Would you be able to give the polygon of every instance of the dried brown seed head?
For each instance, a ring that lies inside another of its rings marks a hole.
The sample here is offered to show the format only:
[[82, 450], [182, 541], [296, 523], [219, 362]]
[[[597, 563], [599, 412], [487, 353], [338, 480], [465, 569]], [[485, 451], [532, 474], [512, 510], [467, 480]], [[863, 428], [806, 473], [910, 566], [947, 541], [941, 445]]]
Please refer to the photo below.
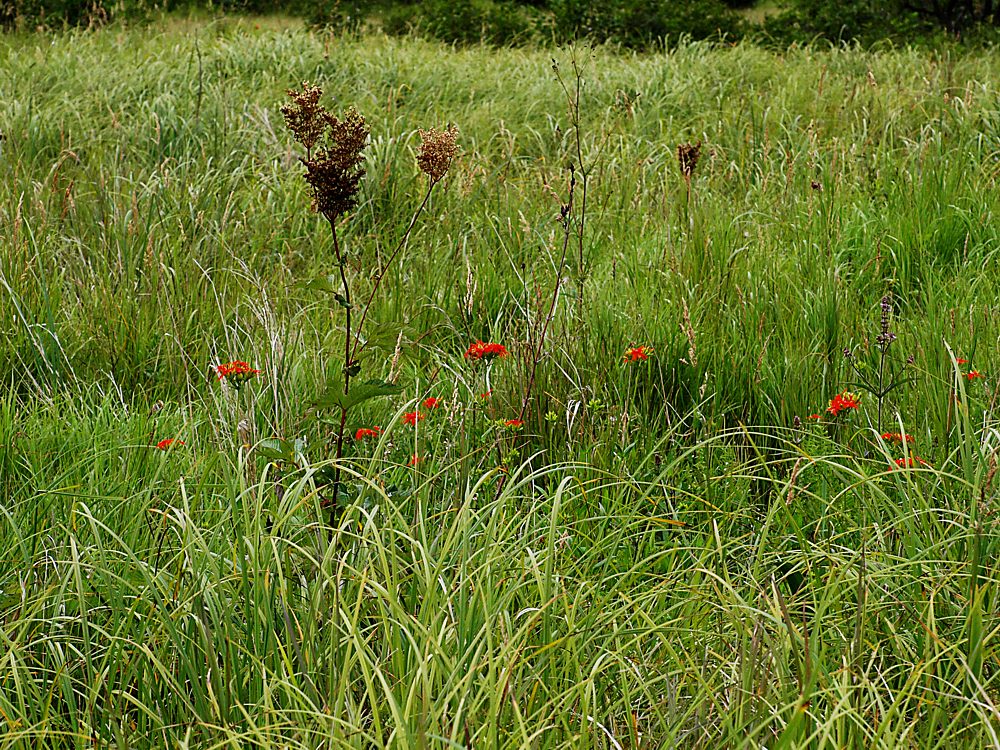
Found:
[[363, 152], [368, 143], [370, 130], [364, 118], [355, 108], [351, 107], [346, 112], [342, 120], [327, 112], [322, 117], [328, 129], [328, 141], [323, 150], [323, 157], [336, 164], [345, 171], [360, 169], [364, 158]]
[[313, 189], [313, 207], [332, 221], [356, 206], [359, 183], [365, 172], [363, 165], [364, 156], [363, 151], [367, 145], [370, 131], [364, 118], [352, 107], [341, 120], [325, 111], [322, 115], [322, 121], [326, 130], [326, 141], [313, 158], [302, 159], [307, 170], [305, 178]]
[[696, 144], [686, 143], [677, 145], [677, 153], [679, 166], [682, 174], [686, 180], [690, 180], [697, 166], [701, 153], [701, 140]]
[[432, 182], [437, 182], [446, 174], [459, 150], [457, 143], [458, 129], [453, 125], [449, 125], [446, 129], [440, 130], [433, 128], [426, 130], [419, 130], [421, 144], [417, 157], [417, 163], [420, 170], [429, 176]]
[[318, 86], [310, 86], [309, 82], [303, 82], [302, 91], [288, 90], [287, 93], [292, 101], [281, 106], [280, 110], [288, 127], [299, 142], [310, 152], [321, 137], [326, 126], [324, 118], [326, 111], [318, 102], [323, 92]]

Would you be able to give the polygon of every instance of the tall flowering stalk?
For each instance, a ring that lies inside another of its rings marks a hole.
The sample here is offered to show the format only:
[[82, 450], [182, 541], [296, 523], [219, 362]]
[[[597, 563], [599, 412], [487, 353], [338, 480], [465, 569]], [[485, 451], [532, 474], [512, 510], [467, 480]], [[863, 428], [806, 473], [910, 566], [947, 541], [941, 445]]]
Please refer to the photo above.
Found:
[[311, 188], [313, 209], [325, 217], [331, 232], [339, 282], [327, 280], [317, 286], [331, 292], [345, 314], [344, 354], [340, 377], [328, 384], [327, 392], [316, 405], [322, 408], [337, 407], [341, 413], [336, 439], [336, 459], [331, 506], [331, 526], [335, 522], [341, 485], [341, 461], [344, 449], [348, 409], [366, 400], [398, 392], [398, 386], [369, 380], [352, 389], [352, 383], [362, 371], [358, 358], [361, 347], [361, 331], [377, 292], [388, 269], [405, 245], [418, 218], [426, 206], [433, 189], [447, 173], [457, 153], [457, 131], [453, 126], [443, 130], [420, 130], [421, 145], [417, 158], [418, 167], [429, 178], [426, 192], [406, 231], [386, 263], [375, 272], [373, 287], [357, 323], [353, 325], [354, 298], [346, 261], [338, 233], [338, 222], [357, 205], [360, 183], [365, 174], [364, 153], [369, 141], [370, 129], [364, 117], [352, 107], [340, 119], [320, 105], [322, 89], [305, 82], [300, 91], [288, 90], [290, 101], [280, 108], [287, 126], [306, 152], [300, 159], [305, 169], [304, 178]]
[[893, 370], [888, 356], [890, 349], [898, 337], [891, 329], [891, 317], [892, 305], [890, 297], [886, 295], [880, 301], [880, 329], [874, 340], [879, 354], [874, 376], [870, 377], [864, 362], [859, 362], [849, 347], [844, 350], [845, 357], [858, 379], [857, 385], [875, 397], [877, 408], [877, 431], [881, 432], [886, 399], [892, 391], [911, 380], [900, 376], [913, 361], [911, 356], [901, 368]]

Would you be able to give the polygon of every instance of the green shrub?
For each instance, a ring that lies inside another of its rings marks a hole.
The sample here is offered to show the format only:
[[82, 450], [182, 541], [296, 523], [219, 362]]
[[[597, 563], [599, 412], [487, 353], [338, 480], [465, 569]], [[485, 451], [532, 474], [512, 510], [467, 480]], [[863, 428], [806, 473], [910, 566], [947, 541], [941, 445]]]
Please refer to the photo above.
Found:
[[561, 41], [587, 36], [595, 41], [611, 41], [632, 47], [642, 47], [661, 39], [675, 41], [684, 36], [697, 40], [726, 37], [735, 38], [742, 34], [742, 24], [737, 16], [719, 0], [694, 0], [687, 2], [675, 0], [571, 0], [553, 0], [551, 4], [555, 37]]
[[305, 18], [308, 26], [315, 28], [327, 28], [346, 33], [357, 33], [363, 28], [370, 12], [372, 4], [356, 0], [315, 0], [303, 8], [302, 14]]
[[504, 0], [430, 0], [420, 4], [415, 24], [419, 30], [437, 39], [450, 43], [466, 44], [481, 42], [503, 46], [525, 41], [532, 35], [534, 26], [533, 19], [538, 13]]
[[113, 2], [105, 0], [0, 0], [0, 25], [4, 28], [19, 28], [26, 29], [102, 25], [116, 15], [122, 14], [135, 13], [141, 10], [142, 3], [136, 0], [118, 0]]
[[856, 42], [867, 45], [886, 40], [902, 43], [920, 41], [939, 42], [944, 34], [986, 40], [995, 35], [1000, 14], [993, 12], [991, 4], [971, 1], [967, 3], [899, 0], [794, 0], [785, 11], [766, 20], [764, 29], [765, 35], [782, 46], [792, 42], [807, 42], [817, 38], [840, 42]]

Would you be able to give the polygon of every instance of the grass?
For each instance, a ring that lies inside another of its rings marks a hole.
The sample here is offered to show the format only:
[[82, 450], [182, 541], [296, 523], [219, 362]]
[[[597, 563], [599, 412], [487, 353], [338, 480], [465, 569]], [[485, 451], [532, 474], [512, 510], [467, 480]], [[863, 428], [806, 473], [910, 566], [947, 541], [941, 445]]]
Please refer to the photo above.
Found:
[[[574, 60], [584, 81], [577, 129], [546, 50], [453, 49], [415, 39], [314, 37], [285, 22], [171, 20], [159, 26], [1, 39], [0, 194], [0, 374], [7, 386], [0, 414], [0, 747], [998, 748], [997, 490], [1000, 209], [1000, 57], [993, 53], [681, 47], [667, 54], [621, 56], [608, 49], [555, 51], [560, 76], [574, 86]], [[415, 228], [371, 315], [362, 362], [366, 377], [396, 377], [404, 393], [351, 411], [350, 428], [381, 426], [342, 463], [350, 491], [332, 532], [326, 527], [333, 416], [313, 407], [336, 368], [343, 341], [341, 309], [307, 283], [333, 272], [333, 249], [307, 193], [277, 106], [303, 78], [322, 84], [330, 107], [358, 106], [373, 128], [361, 205], [340, 231], [361, 290], [404, 232], [425, 188], [412, 160], [420, 127], [457, 123], [464, 152]], [[570, 162], [589, 183], [581, 244], [582, 182], [575, 188], [568, 263], [559, 271]], [[556, 302], [522, 430], [501, 426], [521, 410], [536, 344], [556, 290]], [[485, 372], [462, 360], [470, 340], [502, 341], [512, 353]], [[215, 380], [213, 365], [245, 359], [264, 373], [239, 391]], [[889, 377], [877, 378], [880, 299], [890, 298]], [[841, 390], [859, 391], [862, 406], [843, 417], [811, 420]], [[677, 144], [703, 142], [689, 193], [676, 165]], [[428, 395], [444, 401], [413, 429], [400, 423]], [[650, 360], [623, 365], [622, 352], [641, 343], [655, 348]], [[858, 382], [900, 384], [879, 401]], [[878, 437], [885, 430], [913, 435], [905, 446]], [[919, 457], [928, 463], [898, 471], [894, 460]]]

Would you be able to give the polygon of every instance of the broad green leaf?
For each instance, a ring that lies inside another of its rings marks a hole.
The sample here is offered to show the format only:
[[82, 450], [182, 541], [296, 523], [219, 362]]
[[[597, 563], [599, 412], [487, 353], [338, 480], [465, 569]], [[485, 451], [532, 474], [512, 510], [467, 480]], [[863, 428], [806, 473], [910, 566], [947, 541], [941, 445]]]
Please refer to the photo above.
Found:
[[345, 395], [339, 377], [331, 379], [325, 392], [317, 402], [317, 409], [337, 407], [347, 410], [370, 399], [398, 394], [402, 391], [402, 387], [383, 381], [374, 380], [353, 384], [349, 393]]
[[295, 445], [290, 441], [280, 438], [267, 438], [260, 442], [257, 449], [263, 456], [273, 461], [284, 461], [293, 462], [295, 457]]
[[310, 280], [304, 284], [304, 288], [320, 291], [336, 294], [340, 293], [340, 279], [332, 275], [329, 275], [324, 277], [320, 277]]

